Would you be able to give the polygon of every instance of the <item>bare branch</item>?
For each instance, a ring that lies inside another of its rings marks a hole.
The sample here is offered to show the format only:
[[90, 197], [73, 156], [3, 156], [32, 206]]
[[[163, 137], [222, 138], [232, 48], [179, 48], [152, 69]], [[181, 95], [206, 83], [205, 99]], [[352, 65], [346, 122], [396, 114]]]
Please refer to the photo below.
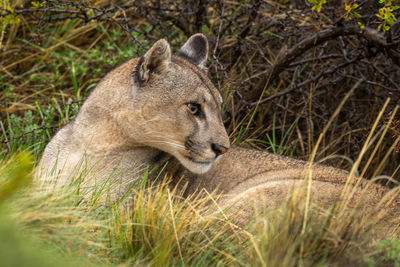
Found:
[[[266, 86], [276, 78], [278, 74], [287, 66], [306, 51], [325, 42], [336, 38], [340, 36], [356, 35], [364, 38], [377, 48], [384, 49], [389, 49], [393, 46], [398, 46], [398, 43], [387, 43], [382, 34], [376, 30], [369, 28], [360, 29], [358, 25], [352, 25], [348, 26], [344, 26], [325, 30], [305, 39], [289, 49], [280, 54], [273, 65], [269, 69], [264, 76], [252, 90], [255, 94], [260, 95]], [[396, 60], [400, 60], [400, 55], [397, 56]], [[392, 56], [396, 56], [393, 53]]]

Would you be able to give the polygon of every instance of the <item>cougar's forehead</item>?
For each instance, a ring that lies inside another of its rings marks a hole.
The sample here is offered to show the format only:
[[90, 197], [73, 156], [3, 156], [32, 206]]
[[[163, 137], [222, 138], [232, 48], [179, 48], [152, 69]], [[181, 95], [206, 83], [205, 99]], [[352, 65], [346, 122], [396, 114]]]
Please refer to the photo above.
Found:
[[223, 100], [219, 90], [215, 88], [215, 87], [204, 72], [200, 69], [192, 64], [183, 59], [179, 57], [173, 57], [172, 62], [176, 64], [185, 71], [184, 72], [183, 75], [190, 75], [192, 79], [189, 79], [192, 87], [196, 89], [202, 88], [206, 91], [202, 95], [204, 101], [208, 103], [214, 102], [218, 108], [222, 104]]

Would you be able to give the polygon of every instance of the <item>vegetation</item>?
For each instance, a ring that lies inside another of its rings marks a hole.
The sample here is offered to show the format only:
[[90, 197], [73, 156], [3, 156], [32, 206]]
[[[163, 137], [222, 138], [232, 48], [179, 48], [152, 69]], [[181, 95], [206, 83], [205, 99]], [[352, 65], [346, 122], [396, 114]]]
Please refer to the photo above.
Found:
[[188, 265], [224, 265], [245, 266], [249, 265], [272, 266], [276, 265], [285, 266], [325, 264], [374, 264], [398, 262], [399, 249], [398, 241], [384, 241], [375, 248], [370, 245], [376, 233], [373, 219], [344, 213], [334, 207], [329, 211], [322, 211], [316, 206], [307, 217], [305, 229], [303, 227], [305, 195], [303, 190], [294, 191], [291, 198], [279, 208], [266, 210], [265, 216], [257, 216], [254, 221], [243, 229], [233, 225], [223, 212], [218, 212], [218, 206], [210, 205], [209, 201], [214, 202], [217, 196], [211, 195], [207, 198], [192, 196], [184, 198], [168, 186], [167, 180], [150, 187], [141, 186], [133, 191], [133, 205], [128, 209], [120, 203], [98, 207], [92, 200], [83, 201], [79, 186], [74, 185], [58, 190], [39, 190], [30, 184], [32, 163], [30, 154], [18, 153], [6, 162], [0, 171], [0, 188], [3, 198], [0, 204], [0, 213], [3, 219], [0, 225], [2, 266], [69, 266], [73, 264], [79, 266], [146, 265], [155, 266]]
[[[343, 6], [335, 1], [286, 1], [195, 1], [158, 1], [96, 1], [48, 0], [44, 1], [0, 0], [0, 141], [2, 145], [0, 177], [0, 254], [3, 266], [83, 265], [235, 265], [288, 266], [301, 265], [356, 264], [361, 265], [400, 264], [399, 230], [394, 230], [390, 239], [376, 242], [373, 220], [341, 215], [334, 207], [331, 212], [313, 208], [304, 225], [304, 193], [298, 192], [278, 209], [267, 210], [244, 229], [236, 228], [222, 213], [208, 211], [206, 200], [195, 196], [185, 199], [164, 183], [135, 189], [132, 210], [123, 209], [120, 203], [99, 208], [83, 200], [79, 188], [74, 186], [49, 193], [36, 190], [31, 183], [31, 171], [54, 132], [74, 118], [86, 96], [108, 71], [130, 58], [143, 54], [156, 39], [165, 38], [176, 48], [193, 33], [202, 32], [210, 38], [210, 75], [224, 97], [224, 119], [232, 142], [298, 158], [308, 159], [312, 156], [318, 161], [350, 170], [352, 168], [365, 177], [391, 177], [392, 181], [400, 181], [399, 148], [400, 119], [396, 107], [400, 100], [399, 88], [400, 80], [398, 1], [347, 1]], [[343, 106], [337, 117], [332, 117], [344, 97], [357, 81], [361, 82]], [[317, 143], [319, 149], [312, 153]]]

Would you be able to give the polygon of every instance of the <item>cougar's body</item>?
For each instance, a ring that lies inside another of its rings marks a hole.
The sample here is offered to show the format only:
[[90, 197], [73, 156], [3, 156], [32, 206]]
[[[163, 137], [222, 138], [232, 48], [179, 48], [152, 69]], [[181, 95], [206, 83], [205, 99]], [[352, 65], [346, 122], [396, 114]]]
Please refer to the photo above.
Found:
[[[312, 198], [327, 204], [338, 201], [348, 178], [348, 173], [342, 170], [316, 164], [309, 168], [307, 162], [279, 156], [264, 152], [237, 147], [231, 147], [221, 116], [222, 96], [208, 78], [204, 68], [208, 54], [208, 41], [203, 35], [197, 34], [188, 39], [175, 56], [171, 56], [170, 45], [164, 40], [157, 41], [144, 56], [131, 60], [107, 74], [97, 86], [85, 102], [75, 120], [69, 123], [58, 132], [47, 146], [40, 162], [37, 179], [42, 184], [50, 183], [60, 186], [73, 182], [84, 171], [86, 179], [85, 184], [89, 189], [97, 184], [119, 179], [116, 184], [123, 185], [112, 194], [116, 199], [141, 178], [144, 171], [152, 171], [148, 178], [153, 181], [160, 171], [170, 174], [184, 186], [187, 194], [204, 190], [225, 194], [220, 203], [224, 207], [236, 202], [239, 208], [251, 201], [271, 205], [284, 199], [292, 189], [306, 184], [311, 186]], [[354, 177], [350, 185], [360, 184], [355, 188], [354, 200], [358, 199], [367, 187], [366, 206], [372, 207], [376, 206], [388, 189]], [[390, 206], [391, 219], [399, 216], [399, 202], [397, 197]], [[240, 215], [238, 221], [244, 222], [249, 214], [249, 210]], [[306, 178], [311, 168], [312, 175], [311, 184]]]

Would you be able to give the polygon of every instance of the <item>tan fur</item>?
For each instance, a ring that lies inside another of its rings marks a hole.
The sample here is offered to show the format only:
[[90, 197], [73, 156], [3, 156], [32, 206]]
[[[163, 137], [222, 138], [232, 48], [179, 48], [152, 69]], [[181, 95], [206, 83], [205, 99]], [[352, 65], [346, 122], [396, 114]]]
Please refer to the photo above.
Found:
[[[70, 183], [82, 169], [88, 174], [89, 180], [86, 185], [90, 188], [109, 179], [121, 179], [122, 189], [113, 195], [118, 198], [138, 179], [145, 169], [155, 169], [149, 179], [154, 179], [158, 172], [167, 164], [165, 171], [177, 178], [184, 177], [179, 185], [185, 185], [186, 195], [204, 189], [226, 194], [220, 203], [223, 208], [233, 205], [235, 210], [244, 209], [236, 218], [236, 223], [243, 224], [254, 211], [251, 205], [261, 208], [264, 204], [271, 205], [283, 200], [291, 190], [304, 184], [308, 164], [302, 161], [238, 147], [233, 147], [226, 153], [229, 142], [221, 117], [222, 97], [207, 77], [204, 71], [208, 50], [208, 44], [204, 35], [198, 34], [191, 37], [178, 52], [176, 56], [172, 56], [168, 43], [164, 40], [159, 41], [141, 58], [132, 59], [109, 73], [97, 86], [82, 107], [76, 119], [60, 130], [47, 146], [40, 162], [38, 180], [63, 185]], [[331, 204], [338, 201], [349, 174], [342, 170], [320, 165], [313, 165], [312, 170], [311, 196], [322, 203]], [[374, 208], [388, 190], [378, 185], [371, 184], [367, 189], [366, 206]], [[399, 201], [397, 197], [388, 209], [391, 219], [399, 217]], [[359, 199], [368, 183], [362, 179], [351, 202], [355, 202]], [[188, 103], [199, 103], [204, 117], [192, 115]]]
[[[170, 45], [164, 40], [160, 40], [141, 58], [132, 59], [109, 73], [97, 86], [85, 102], [75, 120], [71, 122], [60, 130], [47, 146], [40, 162], [37, 178], [41, 183], [51, 182], [59, 186], [71, 183], [81, 171], [90, 172], [89, 179], [86, 183], [87, 188], [107, 181], [111, 175], [111, 180], [123, 178], [128, 189], [149, 165], [155, 175], [169, 161], [168, 170], [176, 169], [174, 157], [193, 173], [204, 173], [209, 169], [217, 156], [212, 146], [229, 148], [229, 140], [220, 115], [222, 99], [218, 91], [209, 80], [204, 72], [181, 57], [171, 56]], [[202, 117], [192, 115], [188, 107], [189, 103], [201, 103]], [[190, 44], [205, 40], [204, 36], [198, 35], [187, 41], [186, 50], [190, 48]], [[199, 59], [200, 63], [207, 54], [203, 51]]]
[[[210, 171], [203, 175], [194, 177], [186, 175], [183, 182], [189, 184], [186, 193], [190, 194], [205, 188], [209, 192], [215, 191], [226, 195], [219, 203], [222, 208], [228, 208], [228, 214], [235, 214], [234, 221], [240, 225], [245, 224], [256, 211], [282, 204], [293, 191], [298, 188], [307, 189], [308, 182], [307, 178], [310, 173], [309, 163], [303, 161], [277, 155], [262, 151], [237, 147], [232, 147], [226, 154], [222, 155], [218, 161], [214, 164]], [[321, 207], [330, 208], [333, 203], [339, 203], [343, 201], [348, 201], [347, 207], [355, 207], [360, 209], [360, 213], [365, 212], [382, 216], [379, 221], [392, 225], [400, 222], [400, 197], [390, 198], [389, 189], [373, 183], [359, 177], [349, 177], [349, 173], [343, 170], [318, 164], [313, 164], [311, 170], [312, 177], [311, 184], [311, 197], [312, 203], [318, 203]], [[341, 196], [347, 181], [347, 194]], [[396, 189], [391, 193], [396, 196]], [[352, 191], [352, 198], [347, 199]]]

